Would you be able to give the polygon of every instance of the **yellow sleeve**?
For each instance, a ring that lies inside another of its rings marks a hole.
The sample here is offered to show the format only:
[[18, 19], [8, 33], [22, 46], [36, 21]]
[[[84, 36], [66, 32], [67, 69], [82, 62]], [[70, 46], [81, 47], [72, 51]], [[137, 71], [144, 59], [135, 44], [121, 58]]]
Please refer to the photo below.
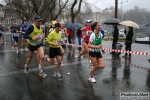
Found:
[[52, 44], [53, 42], [52, 43], [53, 34], [51, 33], [49, 33], [48, 38], [47, 37], [46, 41], [48, 44]]

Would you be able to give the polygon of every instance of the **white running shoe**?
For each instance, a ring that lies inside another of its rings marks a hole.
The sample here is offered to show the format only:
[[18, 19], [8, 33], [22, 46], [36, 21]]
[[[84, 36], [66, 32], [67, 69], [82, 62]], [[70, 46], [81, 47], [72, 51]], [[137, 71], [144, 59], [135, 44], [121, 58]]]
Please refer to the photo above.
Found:
[[25, 69], [24, 71], [27, 75], [29, 73], [28, 70], [29, 69], [27, 65], [27, 64], [24, 65]]
[[21, 53], [18, 51], [16, 51], [17, 55], [19, 55]]
[[25, 47], [25, 50], [28, 51], [28, 48]]
[[90, 82], [95, 83], [96, 83], [96, 81], [94, 77], [92, 79], [90, 75], [89, 80]]
[[63, 60], [61, 63], [61, 66], [64, 66]]
[[62, 75], [60, 73], [56, 72], [55, 72], [53, 76], [56, 77], [62, 77]]
[[14, 47], [12, 47], [12, 51], [14, 51]]
[[56, 60], [54, 60], [54, 64], [58, 64]]
[[39, 64], [38, 68], [41, 69], [41, 65]]
[[82, 60], [76, 56], [75, 58], [75, 62], [78, 62]]
[[92, 63], [90, 59], [88, 67], [90, 69], [92, 69], [93, 64]]
[[23, 48], [21, 48], [21, 52], [23, 52]]

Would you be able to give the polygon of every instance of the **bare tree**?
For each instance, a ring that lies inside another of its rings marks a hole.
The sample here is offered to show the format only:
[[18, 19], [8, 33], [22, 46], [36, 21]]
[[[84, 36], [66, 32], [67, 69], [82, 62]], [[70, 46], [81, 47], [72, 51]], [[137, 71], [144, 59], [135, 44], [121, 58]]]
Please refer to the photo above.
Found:
[[[75, 21], [76, 16], [80, 13], [81, 8], [82, 0], [79, 0], [79, 2], [76, 0], [74, 0], [71, 7], [71, 22], [74, 23]], [[77, 8], [74, 7], [78, 6], [77, 7]]]
[[[49, 6], [49, 11], [51, 18], [51, 20], [56, 20], [66, 6], [69, 0], [67, 0], [64, 2], [61, 0], [56, 0], [58, 1], [53, 0], [56, 1], [52, 3], [54, 4], [51, 6]], [[54, 9], [55, 9], [55, 10], [54, 11]]]
[[140, 25], [142, 25], [148, 21], [150, 21], [149, 15], [150, 17], [150, 13], [147, 9], [143, 8], [139, 8], [138, 6], [135, 6], [134, 9], [127, 10], [125, 13], [127, 14], [124, 14], [124, 18], [127, 17], [127, 20], [130, 20], [135, 22], [139, 24]]
[[53, 4], [51, 3], [55, 1], [56, 0], [5, 0], [5, 1], [7, 4], [7, 9], [11, 10], [16, 11], [16, 13], [20, 18], [20, 19], [29, 21], [30, 20], [31, 22], [31, 18], [32, 19], [34, 15], [41, 15], [43, 17], [43, 21], [46, 21], [49, 15], [48, 10], [47, 8], [51, 5], [49, 4]]
[[5, 0], [6, 4], [7, 2], [6, 9], [12, 11], [16, 11], [16, 13], [20, 18], [23, 22], [25, 20], [29, 21], [32, 17], [34, 13], [33, 10], [33, 8], [30, 3], [30, 0]]

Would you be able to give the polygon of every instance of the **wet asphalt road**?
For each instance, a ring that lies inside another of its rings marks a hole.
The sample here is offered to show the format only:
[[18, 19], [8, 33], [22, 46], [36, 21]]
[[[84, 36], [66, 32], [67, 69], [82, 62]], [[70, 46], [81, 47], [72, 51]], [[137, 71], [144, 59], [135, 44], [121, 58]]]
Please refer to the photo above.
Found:
[[[48, 75], [48, 78], [43, 78], [38, 75], [38, 64], [35, 55], [33, 60], [30, 64], [29, 75], [24, 74], [23, 69], [24, 71], [24, 66], [26, 59], [28, 55], [25, 51], [21, 53], [18, 57], [15, 52], [11, 50], [12, 44], [13, 46], [9, 33], [5, 33], [5, 41], [4, 46], [0, 46], [0, 100], [120, 100], [120, 92], [150, 92], [150, 69], [149, 71], [150, 65], [148, 61], [147, 61], [150, 57], [148, 56], [132, 55], [132, 59], [125, 59], [121, 57], [125, 54], [118, 56], [108, 54], [111, 52], [106, 51], [106, 54], [102, 55], [105, 60], [105, 69], [98, 69], [95, 74], [95, 77], [97, 81], [96, 83], [89, 83], [88, 79], [90, 71], [87, 66], [88, 64], [87, 57], [88, 56], [84, 55], [81, 62], [77, 63], [75, 61], [75, 57], [79, 52], [77, 47], [65, 48], [65, 54], [63, 58], [64, 66], [60, 68], [60, 73], [64, 76], [61, 78], [55, 78], [52, 76], [55, 70], [55, 65], [51, 65], [46, 62], [45, 65], [45, 70]], [[150, 46], [142, 44], [138, 44], [132, 43], [132, 51], [148, 51], [149, 47]], [[111, 41], [103, 41], [103, 47], [107, 48], [111, 48]], [[45, 45], [45, 54], [48, 54], [48, 47], [49, 46]], [[77, 41], [72, 41], [75, 43]], [[121, 48], [124, 49], [124, 46]]]

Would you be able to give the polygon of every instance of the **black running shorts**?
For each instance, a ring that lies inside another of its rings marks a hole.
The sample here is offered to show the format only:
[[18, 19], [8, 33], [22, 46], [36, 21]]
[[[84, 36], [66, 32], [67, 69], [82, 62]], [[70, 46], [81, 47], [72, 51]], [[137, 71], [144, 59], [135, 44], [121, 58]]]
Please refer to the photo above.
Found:
[[29, 44], [28, 45], [28, 49], [31, 51], [36, 51], [40, 46], [41, 48], [42, 44], [34, 46]]
[[89, 55], [89, 56], [94, 57], [98, 58], [96, 59], [102, 58], [102, 56], [101, 52], [91, 52], [90, 50]]
[[59, 48], [51, 48], [50, 46], [49, 51], [49, 57], [51, 58], [55, 58], [57, 56], [62, 56], [61, 49]]

